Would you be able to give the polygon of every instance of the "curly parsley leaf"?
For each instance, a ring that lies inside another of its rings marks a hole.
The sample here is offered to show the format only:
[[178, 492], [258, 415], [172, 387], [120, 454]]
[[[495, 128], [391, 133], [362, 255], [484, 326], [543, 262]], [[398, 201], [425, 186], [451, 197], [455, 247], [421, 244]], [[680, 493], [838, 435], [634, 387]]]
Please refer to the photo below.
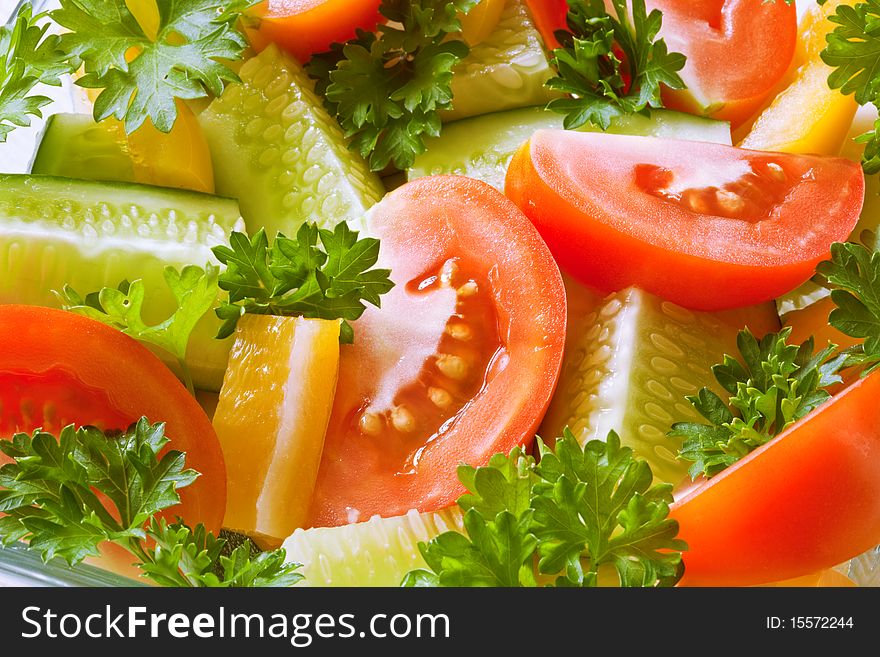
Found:
[[240, 317], [247, 313], [343, 320], [340, 341], [350, 343], [353, 339], [353, 331], [348, 323], [359, 318], [366, 308], [365, 302], [380, 307], [381, 296], [393, 287], [388, 269], [370, 269], [378, 262], [380, 241], [372, 238], [361, 238], [343, 222], [331, 230], [318, 228], [316, 224], [303, 224], [293, 240], [279, 233], [271, 246], [263, 229], [250, 238], [243, 233], [232, 233], [229, 246], [213, 247], [214, 255], [228, 268], [219, 278], [219, 286], [229, 293], [229, 298], [215, 311], [224, 322], [218, 335], [222, 338], [232, 334]]
[[163, 519], [152, 518], [147, 530], [151, 545], [144, 550], [149, 559], [138, 564], [147, 577], [164, 586], [212, 587], [288, 587], [302, 580], [303, 576], [298, 571], [300, 564], [285, 563], [285, 553], [282, 549], [266, 552], [252, 551], [249, 545], [243, 543], [226, 554], [226, 539], [215, 537], [200, 524], [192, 529], [179, 521], [169, 524]]
[[829, 399], [827, 386], [842, 381], [837, 372], [845, 365], [846, 355], [834, 355], [836, 348], [833, 344], [815, 354], [812, 338], [799, 345], [787, 344], [792, 329], [787, 328], [777, 333], [769, 333], [759, 340], [746, 328], [738, 334], [737, 343], [742, 361], [725, 354], [724, 362], [711, 368], [716, 380], [731, 395], [726, 402], [710, 389], [704, 388], [688, 399], [709, 424], [687, 422], [674, 424], [669, 436], [684, 438], [679, 458], [694, 462], [689, 471], [693, 479], [702, 474], [708, 477], [714, 476], [771, 439]]
[[146, 298], [145, 283], [139, 279], [132, 282], [122, 281], [117, 288], [104, 288], [98, 292], [92, 292], [83, 297], [68, 285], [56, 294], [64, 309], [107, 324], [140, 341], [159, 347], [174, 356], [179, 362], [188, 388], [192, 391], [193, 386], [186, 362], [186, 352], [190, 337], [197, 323], [206, 313], [214, 308], [219, 294], [219, 267], [208, 263], [205, 269], [195, 266], [186, 266], [180, 271], [170, 266], [165, 268], [164, 277], [177, 305], [173, 314], [159, 324], [149, 325], [143, 319], [143, 308]]
[[108, 2], [104, 0], [61, 0], [60, 8], [51, 12], [52, 19], [69, 31], [62, 35], [60, 45], [69, 55], [82, 61], [86, 74], [77, 82], [80, 86], [102, 90], [95, 101], [94, 116], [97, 121], [113, 116], [124, 122], [127, 133], [133, 132], [149, 118], [155, 127], [169, 133], [177, 117], [176, 99], [192, 99], [221, 94], [225, 83], [239, 79], [226, 63], [240, 59], [248, 42], [235, 26], [244, 11], [254, 4], [256, 0], [171, 0], [158, 3], [159, 19], [158, 31], [154, 38], [146, 34], [124, 2]]
[[255, 552], [244, 543], [229, 551], [225, 538], [216, 538], [200, 524], [193, 529], [179, 521], [170, 524], [155, 515], [180, 503], [179, 489], [191, 484], [199, 475], [195, 470], [185, 468], [185, 454], [166, 448], [170, 440], [164, 434], [164, 424], [151, 424], [144, 418], [124, 432], [105, 433], [93, 427], [65, 427], [57, 438], [45, 432], [15, 435], [11, 441], [0, 440], [0, 451], [13, 461], [0, 467], [0, 523], [0, 545], [24, 541], [47, 561], [58, 556], [73, 565], [90, 556], [100, 556], [99, 545], [110, 540], [130, 552], [147, 578], [165, 586], [289, 586], [302, 579], [297, 564], [285, 563], [285, 551]]
[[334, 44], [329, 52], [315, 55], [305, 68], [316, 81], [316, 88], [329, 112], [336, 117], [350, 140], [350, 147], [368, 160], [372, 170], [384, 170], [390, 163], [402, 170], [411, 166], [416, 156], [425, 151], [424, 137], [438, 135], [441, 128], [439, 111], [452, 108], [452, 69], [470, 52], [465, 42], [449, 37], [462, 29], [457, 14], [470, 10], [479, 0], [383, 0], [379, 10], [389, 22], [379, 26], [377, 33], [358, 31], [357, 36], [344, 44]]
[[[831, 298], [837, 307], [830, 314], [829, 323], [846, 335], [862, 339], [863, 343], [845, 351], [848, 365], [867, 366], [866, 373], [880, 366], [880, 253], [875, 242], [871, 248], [855, 243], [834, 243], [831, 248], [831, 260], [820, 263], [816, 270], [832, 289]], [[868, 233], [862, 238], [870, 244], [875, 240], [874, 234]]]
[[[17, 540], [25, 540], [47, 560], [57, 556], [73, 564], [91, 555], [98, 556], [98, 545], [105, 540], [125, 544], [145, 538], [143, 526], [152, 515], [180, 502], [177, 489], [193, 482], [198, 475], [195, 471], [184, 468], [184, 454], [171, 450], [159, 455], [168, 442], [162, 424], [152, 425], [143, 419], [123, 433], [106, 434], [92, 427], [77, 429], [71, 426], [64, 428], [57, 439], [49, 433], [16, 434], [11, 441], [0, 441], [0, 451], [14, 460], [0, 468], [0, 511], [6, 514], [0, 523], [0, 542], [7, 544]], [[110, 504], [109, 509], [95, 492], [102, 494]]]
[[[821, 54], [822, 61], [834, 69], [828, 79], [828, 86], [833, 89], [840, 89], [843, 94], [853, 94], [859, 105], [876, 104], [880, 93], [880, 0], [865, 0], [851, 5], [841, 3], [827, 19], [837, 25], [826, 37], [827, 45]], [[874, 129], [858, 137], [857, 141], [865, 144], [862, 162], [865, 172], [872, 175], [880, 171], [880, 118], [875, 123]]]
[[662, 22], [662, 13], [657, 9], [647, 12], [644, 0], [632, 0], [631, 12], [625, 0], [612, 0], [613, 16], [609, 13], [604, 0], [570, 0], [567, 21], [568, 31], [562, 30], [555, 33], [562, 47], [553, 51], [552, 61], [559, 73], [546, 83], [549, 88], [563, 92], [566, 96], [549, 102], [548, 109], [564, 114], [564, 128], [574, 129], [588, 123], [607, 129], [613, 118], [663, 107], [660, 96], [661, 84], [673, 89], [683, 89], [685, 85], [678, 73], [684, 66], [686, 60], [683, 54], [668, 51], [665, 41], [657, 38]]
[[60, 77], [64, 74], [71, 72], [73, 68], [65, 51], [59, 48], [60, 36], [47, 34], [48, 24], [41, 25], [36, 24], [42, 16], [34, 16], [30, 4], [23, 4], [11, 26], [0, 26], [0, 143], [4, 142], [11, 131], [16, 127], [25, 127], [30, 125], [32, 117], [42, 118], [41, 108], [50, 103], [50, 98], [32, 93], [37, 84], [41, 83], [56, 86], [61, 84]]
[[403, 586], [537, 586], [539, 581], [558, 586], [598, 586], [600, 568], [612, 567], [621, 586], [671, 586], [682, 576], [681, 553], [687, 547], [677, 536], [678, 524], [667, 517], [672, 498], [670, 485], [652, 485], [653, 476], [647, 463], [634, 458], [631, 449], [621, 446], [619, 438], [613, 431], [605, 442], [592, 440], [582, 448], [568, 429], [552, 449], [540, 442], [540, 464], [517, 448], [509, 456], [495, 455], [486, 467], [459, 469], [459, 477], [470, 492], [457, 501], [463, 510], [466, 535], [449, 531], [419, 546], [429, 570], [413, 571], [406, 576]]

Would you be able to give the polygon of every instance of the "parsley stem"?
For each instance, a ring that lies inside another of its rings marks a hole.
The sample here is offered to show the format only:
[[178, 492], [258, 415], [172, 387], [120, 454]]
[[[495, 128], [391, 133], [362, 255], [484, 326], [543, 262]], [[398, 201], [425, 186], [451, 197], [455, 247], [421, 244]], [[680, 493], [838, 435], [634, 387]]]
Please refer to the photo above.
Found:
[[189, 393], [195, 398], [196, 394], [191, 373], [184, 358], [178, 356], [178, 362], [180, 366], [182, 379]]

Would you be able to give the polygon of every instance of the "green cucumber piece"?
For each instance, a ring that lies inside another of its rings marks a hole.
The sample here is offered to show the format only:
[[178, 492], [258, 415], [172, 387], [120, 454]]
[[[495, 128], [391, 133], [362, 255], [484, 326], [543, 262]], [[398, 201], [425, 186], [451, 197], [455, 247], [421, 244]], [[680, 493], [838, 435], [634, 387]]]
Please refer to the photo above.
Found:
[[419, 513], [413, 509], [403, 516], [387, 518], [376, 516], [365, 522], [327, 528], [297, 529], [283, 544], [287, 554], [287, 561], [303, 564], [302, 573], [305, 577], [302, 585], [315, 587], [322, 586], [347, 586], [398, 587], [409, 570], [427, 568], [418, 548], [418, 542], [426, 542], [446, 531], [463, 531], [462, 518], [457, 506], [434, 512]]
[[[567, 425], [582, 444], [593, 439], [604, 440], [612, 429], [619, 434], [622, 442], [650, 464], [657, 480], [677, 484], [685, 480], [689, 464], [675, 458], [682, 442], [665, 436], [675, 422], [703, 420], [684, 397], [696, 394], [704, 385], [721, 395], [725, 394], [715, 380], [710, 368], [721, 361], [725, 353], [735, 353], [737, 329], [708, 313], [690, 311], [631, 287], [590, 305], [589, 298], [578, 303], [570, 318], [565, 357], [557, 389], [539, 432], [546, 439], [556, 438]], [[596, 294], [580, 291], [567, 281], [568, 297]]]
[[49, 118], [30, 173], [93, 180], [135, 182], [135, 175], [131, 159], [111, 132], [96, 123], [90, 115], [80, 114], [55, 114]]
[[483, 42], [473, 47], [468, 55], [453, 69], [452, 89], [453, 93], [453, 109], [443, 113], [443, 121], [452, 121], [472, 116], [509, 109], [544, 104], [556, 95], [545, 87], [545, 82], [554, 75], [543, 46], [542, 40], [523, 1], [519, 0], [508, 0], [499, 23], [492, 34]]
[[[121, 280], [143, 279], [146, 289], [145, 320], [151, 324], [165, 320], [177, 307], [162, 275], [166, 264], [179, 268], [191, 264], [204, 267], [207, 262], [216, 262], [210, 247], [228, 243], [229, 233], [242, 227], [237, 201], [205, 194], [127, 183], [112, 183], [20, 174], [0, 176], [0, 272], [0, 303], [59, 306], [52, 290], [61, 290], [66, 283], [82, 294], [118, 285]], [[220, 322], [211, 311], [204, 316], [193, 333], [186, 360], [197, 388], [220, 390], [232, 340], [214, 340]], [[164, 352], [156, 352], [175, 369], [176, 361]]]
[[[440, 136], [427, 140], [427, 151], [417, 157], [413, 167], [407, 171], [409, 180], [429, 175], [446, 174], [464, 175], [481, 180], [503, 191], [506, 170], [516, 150], [538, 129], [563, 129], [563, 116], [536, 106], [527, 108], [489, 114], [446, 124]], [[614, 119], [608, 133], [662, 137], [727, 144], [731, 144], [730, 128], [728, 123], [667, 110], [653, 110], [649, 116], [633, 115]], [[586, 131], [598, 131], [589, 125], [580, 130]]]
[[291, 236], [305, 222], [312, 221], [326, 227], [358, 217], [381, 198], [384, 192], [381, 182], [359, 155], [349, 150], [340, 126], [325, 110], [310, 80], [296, 61], [271, 45], [258, 55], [245, 62], [240, 70], [241, 83], [233, 83], [198, 116], [211, 150], [217, 194], [238, 198], [248, 230], [253, 233], [263, 226], [271, 236], [280, 231]]

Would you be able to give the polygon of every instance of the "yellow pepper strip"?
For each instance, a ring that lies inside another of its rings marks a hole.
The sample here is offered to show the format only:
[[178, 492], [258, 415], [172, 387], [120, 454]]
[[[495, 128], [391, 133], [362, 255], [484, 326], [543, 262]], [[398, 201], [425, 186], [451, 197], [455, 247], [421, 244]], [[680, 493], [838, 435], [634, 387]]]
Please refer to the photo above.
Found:
[[825, 35], [835, 27], [827, 18], [841, 5], [853, 5], [858, 0], [829, 0], [824, 6], [813, 5], [805, 14], [801, 22], [799, 44], [788, 86], [782, 90], [754, 122], [749, 132], [743, 136], [742, 129], [733, 137], [740, 147], [757, 150], [836, 155], [840, 151], [857, 108], [857, 104], [851, 95], [846, 96], [828, 87], [827, 80], [832, 70], [821, 60], [820, 55], [826, 44]]
[[492, 34], [500, 19], [505, 6], [506, 0], [483, 0], [467, 13], [459, 16], [462, 26], [462, 37], [467, 44], [472, 47], [477, 45], [485, 40]]
[[227, 469], [227, 505], [224, 526], [250, 535], [264, 546], [278, 545], [306, 522], [322, 452], [338, 375], [340, 322], [334, 321], [285, 317], [246, 315], [239, 321], [226, 375], [213, 421], [223, 451]]

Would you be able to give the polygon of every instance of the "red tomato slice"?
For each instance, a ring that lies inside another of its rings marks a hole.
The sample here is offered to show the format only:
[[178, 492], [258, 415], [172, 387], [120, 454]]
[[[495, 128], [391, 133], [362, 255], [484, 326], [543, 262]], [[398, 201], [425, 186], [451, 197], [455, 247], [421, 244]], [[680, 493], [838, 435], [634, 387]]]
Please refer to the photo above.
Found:
[[542, 36], [546, 48], [551, 50], [560, 47], [554, 33], [558, 30], [567, 30], [566, 16], [568, 11], [568, 0], [526, 0], [526, 4], [536, 28]]
[[681, 91], [664, 90], [664, 102], [668, 107], [730, 121], [734, 128], [752, 115], [785, 74], [794, 55], [797, 41], [797, 8], [781, 0], [769, 3], [764, 0], [646, 0], [647, 10], [659, 9], [663, 15], [661, 34], [670, 50], [683, 53], [688, 59], [680, 74], [688, 89]]
[[260, 18], [259, 30], [247, 30], [253, 44], [259, 51], [269, 42], [274, 42], [305, 64], [313, 54], [329, 50], [330, 44], [336, 42], [342, 43], [354, 37], [357, 29], [374, 30], [380, 19], [379, 8], [380, 0], [265, 0], [251, 11]]
[[455, 472], [460, 463], [485, 464], [490, 456], [530, 442], [548, 404], [559, 373], [565, 336], [566, 304], [562, 279], [552, 256], [527, 218], [508, 200], [487, 184], [463, 177], [437, 176], [416, 180], [389, 194], [369, 215], [369, 233], [381, 239], [381, 265], [391, 268], [396, 287], [382, 298], [382, 309], [369, 308], [355, 326], [355, 344], [342, 347], [338, 386], [313, 501], [312, 525], [325, 526], [365, 520], [373, 515], [398, 516], [413, 508], [426, 512], [451, 505], [463, 491]]
[[635, 285], [683, 306], [701, 310], [716, 310], [762, 303], [787, 292], [810, 277], [819, 261], [828, 258], [832, 242], [846, 240], [858, 220], [864, 196], [864, 176], [858, 164], [845, 159], [752, 151], [708, 143], [556, 130], [539, 130], [516, 154], [507, 172], [506, 194], [528, 215], [543, 236], [562, 269], [583, 282], [608, 291]]
[[880, 543], [880, 403], [880, 372], [860, 380], [782, 434], [673, 504], [670, 516], [680, 523], [679, 537], [688, 542], [689, 550], [684, 553], [685, 573], [680, 585], [703, 586], [755, 585], [802, 576], [843, 562]]
[[218, 531], [224, 514], [226, 491], [225, 468], [218, 440], [209, 420], [198, 404], [171, 372], [154, 354], [128, 336], [99, 322], [70, 313], [41, 307], [0, 305], [0, 421], [0, 437], [8, 440], [14, 432], [31, 432], [39, 427], [55, 433], [66, 424], [93, 425], [103, 429], [124, 429], [144, 415], [152, 422], [165, 422], [171, 448], [186, 452], [186, 465], [203, 474], [193, 484], [181, 490], [181, 505], [173, 507], [172, 512], [191, 524], [204, 523], [209, 530]]

